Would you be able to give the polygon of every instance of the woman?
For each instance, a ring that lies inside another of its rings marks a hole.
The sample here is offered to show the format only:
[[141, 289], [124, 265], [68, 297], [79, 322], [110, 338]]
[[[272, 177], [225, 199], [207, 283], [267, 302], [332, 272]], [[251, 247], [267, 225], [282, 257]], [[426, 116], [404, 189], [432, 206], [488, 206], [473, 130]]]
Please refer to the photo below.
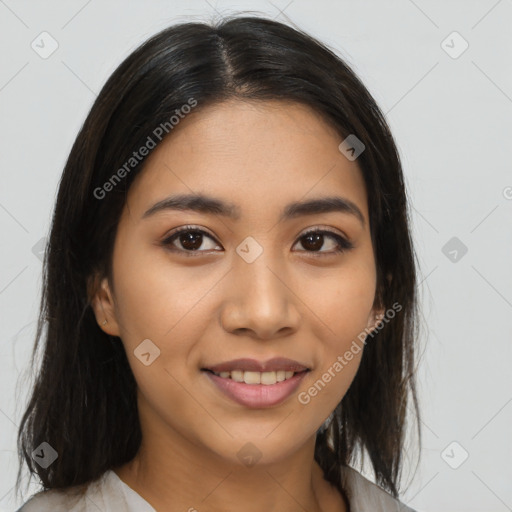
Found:
[[[241, 16], [212, 26], [191, 22], [167, 28], [144, 43], [120, 65], [104, 86], [77, 137], [62, 176], [44, 265], [44, 290], [35, 348], [46, 324], [44, 359], [19, 430], [20, 457], [47, 490], [37, 494], [19, 510], [230, 511], [243, 504], [244, 510], [317, 511], [410, 510], [397, 500], [408, 402], [418, 415], [414, 376], [417, 305], [415, 260], [408, 223], [406, 196], [398, 153], [386, 122], [367, 89], [341, 59], [312, 37], [275, 21]], [[370, 459], [378, 487], [349, 466], [364, 452]]]

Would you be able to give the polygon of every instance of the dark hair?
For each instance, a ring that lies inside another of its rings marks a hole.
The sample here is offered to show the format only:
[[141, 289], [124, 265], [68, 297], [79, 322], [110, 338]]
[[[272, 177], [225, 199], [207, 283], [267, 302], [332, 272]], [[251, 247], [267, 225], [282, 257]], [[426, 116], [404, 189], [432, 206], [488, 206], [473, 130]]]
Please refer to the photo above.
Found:
[[[130, 461], [139, 449], [141, 437], [136, 398], [136, 383], [121, 342], [99, 329], [91, 304], [92, 275], [112, 277], [112, 252], [118, 223], [129, 187], [143, 167], [145, 158], [136, 165], [100, 201], [95, 194], [150, 136], [192, 98], [198, 103], [193, 112], [228, 99], [294, 101], [310, 107], [338, 131], [341, 140], [353, 133], [366, 147], [357, 159], [367, 190], [371, 234], [377, 266], [377, 303], [387, 308], [396, 303], [402, 308], [374, 334], [369, 336], [356, 377], [334, 413], [334, 419], [325, 431], [318, 430], [314, 455], [328, 480], [340, 488], [341, 467], [353, 463], [357, 454], [369, 454], [377, 483], [397, 497], [406, 429], [406, 410], [411, 397], [419, 433], [419, 415], [415, 384], [415, 358], [417, 335], [416, 263], [410, 233], [405, 188], [398, 151], [383, 115], [362, 82], [335, 53], [309, 35], [281, 23], [258, 17], [235, 17], [215, 23], [184, 23], [167, 28], [146, 41], [122, 62], [103, 87], [83, 125], [72, 148], [61, 179], [43, 266], [43, 291], [31, 365], [41, 339], [45, 340], [43, 357], [18, 434], [19, 468], [17, 486], [24, 460], [32, 475], [38, 474], [44, 489], [76, 486], [96, 480], [102, 473]], [[34, 463], [30, 453], [44, 441], [56, 450], [60, 457], [46, 469]]]

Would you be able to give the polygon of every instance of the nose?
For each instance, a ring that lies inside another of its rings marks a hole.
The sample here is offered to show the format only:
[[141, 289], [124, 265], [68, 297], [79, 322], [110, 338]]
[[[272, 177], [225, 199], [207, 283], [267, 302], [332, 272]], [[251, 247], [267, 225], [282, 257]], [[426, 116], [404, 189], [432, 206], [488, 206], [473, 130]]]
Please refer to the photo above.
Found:
[[247, 263], [241, 258], [236, 261], [229, 275], [229, 289], [228, 298], [224, 303], [221, 313], [221, 323], [226, 331], [235, 334], [244, 334], [261, 339], [269, 339], [289, 335], [297, 330], [300, 322], [300, 314], [297, 306], [300, 301], [293, 290], [293, 285], [281, 265], [270, 262], [264, 253], [252, 263]]

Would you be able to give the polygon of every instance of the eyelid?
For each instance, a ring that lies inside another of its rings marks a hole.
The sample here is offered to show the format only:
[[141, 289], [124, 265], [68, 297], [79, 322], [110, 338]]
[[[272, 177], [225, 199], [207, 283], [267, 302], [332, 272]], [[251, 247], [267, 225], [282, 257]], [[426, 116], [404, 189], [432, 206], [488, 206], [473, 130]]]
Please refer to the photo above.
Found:
[[318, 232], [318, 231], [330, 233], [334, 235], [337, 235], [349, 241], [349, 237], [342, 231], [325, 225], [317, 225], [311, 228], [308, 228], [297, 237], [300, 238], [310, 233], [311, 232]]
[[206, 234], [213, 239], [217, 241], [215, 236], [205, 228], [201, 226], [195, 225], [184, 225], [176, 228], [170, 231], [164, 236], [164, 241], [175, 235], [182, 232], [194, 231], [199, 232]]

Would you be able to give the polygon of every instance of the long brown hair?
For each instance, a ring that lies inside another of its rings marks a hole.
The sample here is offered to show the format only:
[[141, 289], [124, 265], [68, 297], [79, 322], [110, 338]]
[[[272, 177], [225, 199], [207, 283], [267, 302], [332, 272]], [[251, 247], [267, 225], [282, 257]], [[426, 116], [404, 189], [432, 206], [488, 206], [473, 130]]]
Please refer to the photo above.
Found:
[[[101, 90], [74, 143], [62, 175], [43, 266], [43, 291], [32, 362], [41, 343], [43, 356], [18, 433], [20, 465], [17, 483], [18, 489], [23, 461], [42, 483], [43, 489], [66, 488], [95, 480], [107, 470], [126, 463], [136, 455], [141, 442], [136, 396], [136, 383], [121, 343], [98, 328], [91, 306], [87, 280], [98, 271], [103, 276], [112, 276], [112, 252], [118, 222], [131, 184], [144, 165], [144, 158], [100, 200], [97, 192], [132, 155], [160, 123], [164, 123], [192, 97], [198, 102], [194, 110], [231, 98], [258, 100], [278, 99], [295, 101], [311, 107], [340, 132], [340, 141], [352, 133], [366, 146], [358, 160], [367, 190], [371, 234], [377, 265], [377, 300], [386, 308], [397, 302], [402, 309], [368, 341], [355, 379], [336, 410], [328, 429], [318, 431], [314, 455], [328, 480], [339, 487], [341, 467], [352, 464], [359, 450], [369, 455], [377, 483], [397, 497], [402, 463], [407, 405], [412, 403], [415, 418], [419, 419], [414, 377], [417, 334], [416, 263], [410, 233], [406, 195], [400, 158], [388, 125], [370, 93], [345, 62], [331, 50], [305, 33], [275, 21], [253, 17], [236, 17], [216, 23], [183, 23], [166, 29], [150, 38], [121, 63]], [[43, 442], [49, 443], [60, 457], [46, 469], [33, 461], [30, 453]]]

